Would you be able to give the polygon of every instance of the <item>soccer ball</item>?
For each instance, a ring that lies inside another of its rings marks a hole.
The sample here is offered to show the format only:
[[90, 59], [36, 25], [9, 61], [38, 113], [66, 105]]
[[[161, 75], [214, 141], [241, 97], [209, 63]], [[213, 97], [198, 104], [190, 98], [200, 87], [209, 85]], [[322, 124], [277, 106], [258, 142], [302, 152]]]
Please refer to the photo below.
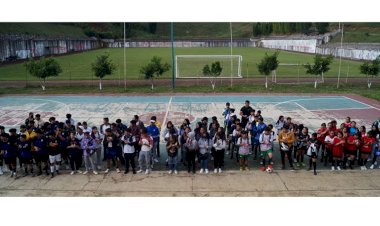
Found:
[[274, 171], [269, 167], [267, 167], [266, 172], [271, 173]]

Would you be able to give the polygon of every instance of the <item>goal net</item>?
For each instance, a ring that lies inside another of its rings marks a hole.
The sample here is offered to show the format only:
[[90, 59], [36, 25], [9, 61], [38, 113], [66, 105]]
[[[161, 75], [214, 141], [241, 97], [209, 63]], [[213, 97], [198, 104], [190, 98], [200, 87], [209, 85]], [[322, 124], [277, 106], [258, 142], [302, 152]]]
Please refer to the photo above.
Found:
[[242, 78], [241, 74], [242, 56], [240, 55], [176, 55], [175, 62], [175, 68], [176, 78], [210, 78], [203, 75], [202, 71], [205, 65], [209, 65], [211, 68], [211, 64], [217, 61], [219, 61], [221, 65], [222, 69], [222, 74], [217, 78], [229, 78], [233, 77], [238, 78]]

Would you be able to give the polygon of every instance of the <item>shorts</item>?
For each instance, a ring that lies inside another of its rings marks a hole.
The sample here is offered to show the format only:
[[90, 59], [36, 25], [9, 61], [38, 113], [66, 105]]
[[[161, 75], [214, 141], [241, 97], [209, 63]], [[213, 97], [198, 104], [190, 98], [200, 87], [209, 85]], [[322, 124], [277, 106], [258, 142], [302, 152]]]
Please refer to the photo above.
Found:
[[34, 158], [36, 162], [47, 162], [48, 160], [48, 155], [46, 154], [34, 154], [33, 157]]
[[348, 155], [352, 155], [356, 156], [357, 155], [357, 151], [345, 150], [345, 154]]
[[247, 160], [249, 155], [250, 154], [239, 154], [239, 159]]
[[9, 165], [12, 164], [16, 165], [16, 157], [7, 157], [9, 158], [4, 158], [5, 164]]
[[264, 157], [273, 152], [273, 150], [271, 149], [265, 151], [261, 151], [260, 156], [263, 157]]
[[54, 163], [55, 162], [60, 162], [61, 160], [61, 154], [56, 154], [58, 155], [49, 155], [49, 160], [50, 164]]
[[20, 160], [21, 163], [24, 164], [32, 164], [33, 162], [31, 156], [30, 158], [26, 157], [21, 157]]
[[117, 151], [115, 150], [106, 150], [106, 151], [105, 155], [106, 159], [115, 159], [117, 156]]
[[316, 152], [311, 152], [311, 155], [307, 155], [312, 158], [317, 158], [318, 156]]

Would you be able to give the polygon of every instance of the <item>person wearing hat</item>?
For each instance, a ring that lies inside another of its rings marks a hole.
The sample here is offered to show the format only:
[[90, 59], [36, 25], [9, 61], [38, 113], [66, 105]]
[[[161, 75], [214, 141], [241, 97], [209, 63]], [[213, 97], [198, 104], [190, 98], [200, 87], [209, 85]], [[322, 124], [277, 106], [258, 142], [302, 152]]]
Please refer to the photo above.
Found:
[[48, 160], [47, 145], [47, 141], [42, 130], [38, 129], [36, 130], [37, 136], [33, 139], [32, 144], [32, 155], [36, 163], [36, 165], [39, 170], [40, 171], [37, 173], [37, 177], [38, 176], [42, 174], [42, 169], [46, 170], [46, 175], [49, 175], [48, 168], [48, 163], [47, 165]]
[[80, 142], [83, 138], [84, 136], [83, 130], [83, 126], [78, 126], [76, 132], [76, 140], [77, 138]]
[[133, 137], [131, 128], [126, 128], [124, 132], [124, 134], [121, 138], [122, 143], [123, 145], [123, 149], [125, 164], [125, 170], [124, 174], [127, 174], [129, 171], [129, 165], [131, 165], [133, 173], [134, 174], [136, 174], [135, 165], [135, 148], [136, 140], [134, 136]]
[[53, 179], [55, 171], [58, 175], [59, 171], [59, 167], [61, 163], [61, 155], [59, 145], [56, 135], [54, 132], [50, 132], [47, 140], [48, 148], [49, 160], [51, 177], [52, 177]]
[[160, 131], [158, 127], [157, 127], [155, 123], [156, 121], [153, 119], [150, 120], [150, 125], [146, 127], [148, 135], [152, 137], [153, 139], [153, 146], [151, 150], [151, 166], [153, 169], [154, 162], [158, 163], [157, 155], [158, 156], [157, 150], [158, 142], [160, 138]]
[[83, 157], [85, 165], [86, 170], [82, 173], [86, 175], [91, 168], [96, 176], [98, 173], [96, 170], [95, 159], [94, 159], [96, 151], [97, 145], [96, 141], [92, 138], [89, 131], [85, 131], [87, 132], [84, 132], [84, 136], [80, 143], [81, 143], [81, 148], [83, 151]]

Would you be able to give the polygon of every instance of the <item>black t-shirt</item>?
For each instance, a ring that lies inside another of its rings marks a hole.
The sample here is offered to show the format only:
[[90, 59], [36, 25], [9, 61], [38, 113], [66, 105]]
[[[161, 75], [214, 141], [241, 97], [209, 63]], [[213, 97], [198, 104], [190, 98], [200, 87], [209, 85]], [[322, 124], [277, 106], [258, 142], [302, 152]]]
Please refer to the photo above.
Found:
[[247, 117], [243, 117], [242, 115], [241, 124], [243, 125], [243, 129], [244, 128], [248, 121], [248, 115], [249, 116], [251, 111], [253, 111], [252, 107], [248, 106], [250, 107], [243, 106], [240, 111], [244, 114], [243, 115], [247, 116]]
[[54, 155], [60, 154], [60, 150], [58, 144], [58, 140], [56, 139], [53, 140], [51, 139], [46, 140], [48, 141], [48, 154], [53, 156]]

